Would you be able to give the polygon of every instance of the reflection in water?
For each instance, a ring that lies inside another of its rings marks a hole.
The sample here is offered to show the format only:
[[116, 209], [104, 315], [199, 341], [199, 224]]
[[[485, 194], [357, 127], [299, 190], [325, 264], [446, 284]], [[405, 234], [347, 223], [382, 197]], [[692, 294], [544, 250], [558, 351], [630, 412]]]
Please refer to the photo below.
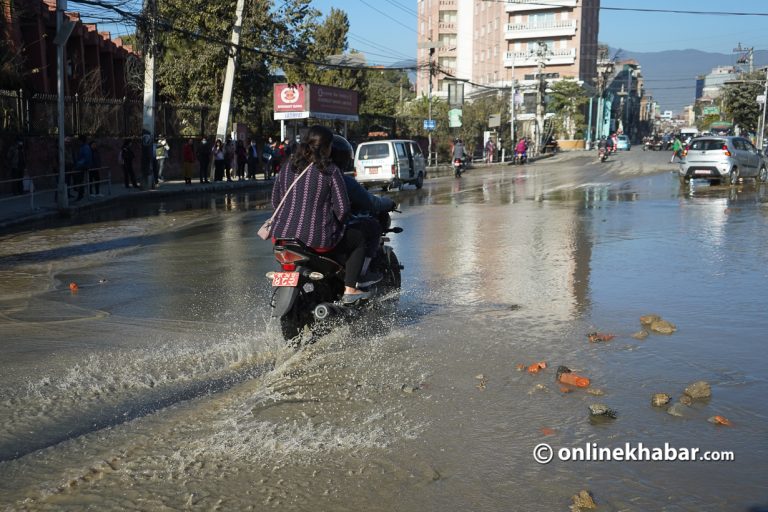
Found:
[[[561, 510], [578, 489], [590, 488], [606, 509], [631, 510], [668, 510], [743, 509], [765, 501], [763, 486], [766, 419], [760, 407], [768, 390], [763, 361], [766, 291], [768, 229], [761, 186], [694, 194], [680, 192], [671, 173], [617, 182], [596, 176], [574, 185], [571, 175], [529, 166], [484, 173], [473, 170], [460, 180], [449, 179], [394, 194], [404, 212], [392, 221], [406, 230], [391, 241], [404, 266], [404, 291], [392, 309], [373, 309], [387, 327], [373, 329], [367, 316], [296, 352], [284, 348], [266, 318], [270, 290], [262, 276], [274, 264], [269, 245], [252, 236], [268, 213], [252, 195], [166, 203], [156, 217], [138, 211], [131, 220], [99, 221], [3, 238], [0, 273], [37, 275], [44, 287], [32, 290], [27, 279], [13, 278], [32, 298], [7, 295], [0, 305], [0, 416], [4, 429], [0, 446], [37, 446], [52, 433], [87, 433], [92, 425], [113, 425], [0, 465], [0, 507], [40, 509], [152, 509], [395, 510], [509, 510], [510, 496], [521, 510]], [[735, 451], [737, 463], [570, 463], [534, 464], [529, 453], [541, 441], [559, 448], [594, 442], [605, 448], [627, 442]], [[685, 408], [681, 419], [648, 405], [651, 394], [665, 391], [677, 399], [685, 385], [701, 378], [712, 383], [713, 397]], [[605, 395], [596, 398], [581, 390], [565, 393], [555, 384], [552, 369], [561, 363], [589, 376]], [[679, 326], [676, 334], [633, 340], [640, 314], [659, 313]], [[596, 400], [620, 411], [617, 421], [600, 425], [589, 423], [587, 407]], [[537, 376], [517, 371], [514, 366], [544, 360], [551, 366]], [[611, 343], [588, 343], [585, 334], [597, 330], [617, 334]], [[715, 413], [729, 418], [735, 427], [717, 427], [706, 420]], [[71, 280], [83, 285], [76, 295], [65, 287]]]

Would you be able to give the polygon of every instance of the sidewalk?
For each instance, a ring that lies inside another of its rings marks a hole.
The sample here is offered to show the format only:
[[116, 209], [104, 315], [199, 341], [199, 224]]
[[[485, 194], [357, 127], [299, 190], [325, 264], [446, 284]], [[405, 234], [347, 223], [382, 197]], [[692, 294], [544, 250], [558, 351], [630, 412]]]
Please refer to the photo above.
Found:
[[126, 189], [122, 183], [112, 183], [110, 196], [108, 187], [102, 184], [103, 197], [84, 197], [79, 203], [70, 199], [68, 208], [60, 212], [56, 201], [56, 192], [52, 190], [36, 192], [33, 197], [29, 194], [17, 196], [0, 196], [0, 230], [16, 225], [52, 217], [72, 217], [84, 210], [103, 206], [130, 198], [141, 200], [153, 200], [175, 195], [218, 192], [258, 188], [272, 187], [273, 181], [260, 179], [250, 180], [214, 182], [205, 184], [194, 181], [189, 186], [181, 179], [161, 182], [155, 190], [140, 190], [133, 188]]
[[[56, 202], [56, 192], [52, 190], [35, 192], [34, 196], [27, 194], [16, 196], [0, 196], [0, 231], [12, 226], [48, 218], [61, 217], [67, 218], [76, 216], [79, 212], [132, 198], [140, 200], [155, 200], [174, 195], [219, 192], [248, 189], [271, 188], [274, 180], [264, 180], [260, 178], [255, 180], [213, 182], [205, 184], [195, 180], [189, 185], [185, 184], [182, 178], [161, 182], [155, 190], [126, 189], [122, 183], [112, 183], [110, 196], [108, 187], [102, 183], [103, 197], [86, 198], [76, 203], [70, 200], [68, 209], [60, 211]], [[427, 168], [427, 180], [453, 175], [453, 168], [450, 162]], [[475, 162], [470, 169], [487, 169], [503, 166], [510, 166], [511, 162], [501, 162], [490, 164]], [[553, 155], [543, 155], [529, 159], [530, 163]]]

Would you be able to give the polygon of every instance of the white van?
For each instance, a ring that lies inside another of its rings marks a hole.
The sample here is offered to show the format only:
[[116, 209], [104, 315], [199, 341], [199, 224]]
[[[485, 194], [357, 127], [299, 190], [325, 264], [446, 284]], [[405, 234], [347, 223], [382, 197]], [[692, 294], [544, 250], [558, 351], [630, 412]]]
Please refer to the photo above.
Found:
[[406, 184], [413, 184], [418, 189], [422, 188], [424, 179], [426, 175], [426, 162], [420, 147], [414, 140], [381, 140], [360, 143], [357, 147], [355, 155], [355, 169], [357, 181], [367, 188], [380, 185], [384, 190], [401, 187]]

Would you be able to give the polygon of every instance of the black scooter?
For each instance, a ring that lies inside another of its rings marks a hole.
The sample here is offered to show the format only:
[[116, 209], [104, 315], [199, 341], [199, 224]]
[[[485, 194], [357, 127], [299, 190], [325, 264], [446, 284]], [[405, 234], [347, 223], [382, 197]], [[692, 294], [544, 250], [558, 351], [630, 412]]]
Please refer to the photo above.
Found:
[[[314, 251], [297, 239], [276, 239], [272, 252], [281, 267], [280, 271], [267, 273], [267, 278], [272, 281], [273, 293], [271, 304], [273, 317], [279, 320], [283, 337], [286, 341], [295, 340], [308, 328], [310, 335], [314, 328], [325, 325], [334, 318], [346, 318], [356, 316], [365, 305], [359, 302], [352, 305], [343, 304], [341, 300], [344, 293], [344, 263]], [[391, 219], [389, 213], [382, 213], [377, 216], [381, 229], [380, 244], [375, 257], [371, 261], [370, 270], [382, 274], [383, 279], [375, 285], [375, 297], [399, 289], [401, 285], [401, 271], [404, 267], [399, 262], [392, 248], [387, 244], [387, 233], [401, 233], [403, 228], [390, 228]]]

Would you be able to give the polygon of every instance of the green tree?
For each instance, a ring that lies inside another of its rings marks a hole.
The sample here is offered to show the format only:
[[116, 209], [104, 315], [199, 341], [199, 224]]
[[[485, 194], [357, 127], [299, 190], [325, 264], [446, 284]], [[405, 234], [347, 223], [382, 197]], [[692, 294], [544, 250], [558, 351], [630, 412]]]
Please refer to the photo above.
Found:
[[715, 122], [720, 121], [720, 114], [710, 114], [708, 115], [703, 115], [699, 118], [697, 123], [697, 127], [700, 132], [708, 131], [712, 123]]
[[728, 84], [724, 87], [722, 96], [724, 111], [733, 121], [734, 125], [737, 125], [744, 130], [752, 132], [756, 131], [761, 110], [760, 106], [756, 101], [756, 97], [763, 93], [764, 83], [760, 72], [745, 75], [745, 80], [739, 83], [733, 84]]
[[[207, 0], [166, 0], [158, 2], [157, 73], [158, 92], [161, 100], [179, 104], [199, 104], [218, 105], [221, 98], [227, 59], [230, 48], [227, 44], [230, 38], [235, 15], [233, 2], [211, 2]], [[272, 71], [285, 64], [288, 55], [295, 55], [315, 28], [313, 21], [320, 13], [309, 8], [310, 0], [286, 0], [276, 9], [270, 1], [246, 2], [240, 44], [242, 48], [251, 48], [257, 51], [238, 51], [239, 65], [233, 97], [233, 120], [249, 121], [245, 118], [271, 107]]]
[[583, 130], [585, 126], [585, 119], [582, 111], [584, 106], [588, 101], [588, 97], [583, 89], [575, 79], [570, 78], [554, 82], [550, 87], [551, 91], [547, 107], [547, 111], [555, 114], [555, 125], [559, 135], [566, 134], [568, 139], [574, 139], [577, 131]]
[[457, 130], [457, 134], [465, 143], [468, 154], [475, 154], [477, 143], [482, 144], [482, 136], [484, 132], [490, 130], [488, 123], [490, 115], [501, 114], [501, 119], [509, 119], [508, 110], [509, 98], [508, 94], [499, 94], [498, 91], [493, 91], [465, 103], [463, 107], [462, 127]]

